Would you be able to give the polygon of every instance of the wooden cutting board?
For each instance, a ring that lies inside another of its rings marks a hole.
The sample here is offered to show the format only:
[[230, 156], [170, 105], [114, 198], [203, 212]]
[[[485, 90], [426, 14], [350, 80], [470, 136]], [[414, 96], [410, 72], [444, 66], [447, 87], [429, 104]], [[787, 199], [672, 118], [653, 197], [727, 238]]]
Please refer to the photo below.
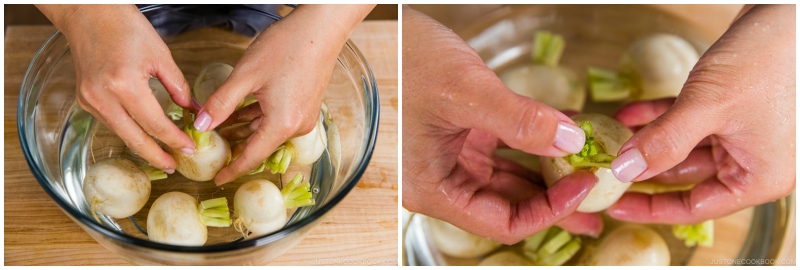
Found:
[[[337, 207], [295, 247], [269, 265], [398, 265], [398, 146], [397, 112], [398, 108], [398, 21], [365, 21], [356, 29], [351, 38], [367, 59], [377, 80], [380, 97], [381, 114], [377, 142], [370, 164], [359, 183]], [[22, 153], [17, 132], [16, 112], [19, 90], [24, 73], [35, 53], [44, 42], [56, 30], [51, 26], [10, 26], [5, 33], [4, 167], [5, 178], [4, 185], [4, 255], [5, 265], [128, 265], [129, 263], [104, 248], [67, 217], [44, 191], [31, 173]]]

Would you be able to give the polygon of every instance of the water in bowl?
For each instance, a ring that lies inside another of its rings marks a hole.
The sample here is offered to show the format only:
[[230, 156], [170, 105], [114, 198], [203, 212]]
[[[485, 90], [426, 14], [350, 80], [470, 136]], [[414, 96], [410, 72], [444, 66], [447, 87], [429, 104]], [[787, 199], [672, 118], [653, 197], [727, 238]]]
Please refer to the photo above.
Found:
[[[226, 197], [229, 203], [229, 208], [233, 209], [233, 197], [237, 188], [248, 180], [255, 179], [266, 179], [272, 181], [280, 188], [298, 173], [302, 173], [307, 181], [310, 181], [313, 196], [317, 203], [315, 206], [305, 207], [290, 211], [287, 225], [297, 221], [310, 214], [327, 199], [333, 188], [333, 182], [329, 179], [336, 179], [338, 164], [337, 152], [338, 134], [335, 124], [329, 114], [324, 114], [325, 120], [324, 124], [328, 135], [328, 149], [316, 163], [304, 167], [290, 166], [284, 176], [267, 172], [244, 176], [235, 181], [218, 187], [211, 181], [199, 182], [187, 179], [177, 172], [165, 179], [153, 181], [149, 200], [141, 210], [129, 218], [116, 219], [97, 213], [102, 225], [142, 239], [147, 239], [146, 232], [147, 214], [152, 204], [160, 195], [172, 191], [180, 191], [193, 196], [200, 201], [213, 198]], [[63, 194], [87, 217], [93, 217], [90, 208], [84, 197], [82, 190], [83, 178], [89, 166], [104, 158], [121, 156], [143, 166], [146, 162], [126, 147], [123, 141], [79, 106], [75, 105], [69, 112], [68, 120], [63, 130], [63, 134], [59, 149], [59, 162], [67, 194]], [[227, 228], [208, 227], [208, 238], [206, 245], [242, 240], [243, 235], [232, 226]]]

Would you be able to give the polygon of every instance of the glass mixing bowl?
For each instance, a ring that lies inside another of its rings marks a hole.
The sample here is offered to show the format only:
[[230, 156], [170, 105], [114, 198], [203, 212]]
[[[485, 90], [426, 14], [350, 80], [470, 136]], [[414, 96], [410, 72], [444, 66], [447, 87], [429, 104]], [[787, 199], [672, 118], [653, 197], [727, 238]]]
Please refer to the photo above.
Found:
[[[292, 248], [340, 202], [356, 184], [367, 167], [373, 151], [378, 130], [379, 104], [376, 82], [367, 61], [355, 45], [349, 41], [342, 47], [324, 98], [327, 109], [324, 120], [330, 142], [320, 161], [310, 166], [288, 169], [304, 173], [311, 184], [316, 205], [295, 210], [283, 228], [268, 235], [245, 238], [232, 228], [209, 228], [206, 246], [190, 247], [150, 242], [143, 230], [149, 208], [157, 197], [169, 191], [182, 191], [202, 200], [224, 196], [232, 203], [235, 190], [245, 181], [241, 179], [217, 188], [212, 181], [198, 182], [188, 180], [176, 173], [166, 179], [153, 182], [150, 200], [140, 212], [127, 219], [113, 219], [103, 215], [97, 220], [93, 217], [81, 191], [82, 180], [88, 166], [105, 157], [122, 156], [140, 162], [121, 140], [77, 105], [75, 98], [76, 77], [67, 39], [57, 31], [44, 44], [33, 59], [23, 79], [18, 107], [19, 136], [24, 154], [31, 170], [42, 187], [68, 216], [103, 246], [134, 264], [173, 264], [188, 265], [211, 264], [229, 265], [236, 264], [264, 264]], [[169, 47], [177, 64], [191, 85], [203, 66], [217, 62], [234, 65], [255, 37], [237, 33], [232, 28], [197, 25], [191, 28], [175, 28], [181, 17], [203, 19], [202, 12], [209, 12], [209, 6], [180, 6], [156, 5], [141, 8]], [[246, 6], [228, 6], [219, 9], [215, 16], [248, 16], [270, 22], [291, 11], [291, 7], [283, 6], [272, 13]], [[279, 186], [289, 180], [267, 173], [261, 173], [247, 178], [265, 178], [276, 182]]]
[[[661, 11], [642, 5], [511, 5], [502, 7], [474, 19], [466, 25], [463, 18], [457, 18], [455, 14], [474, 14], [478, 10], [498, 7], [470, 6], [440, 6], [422, 8], [434, 14], [440, 14], [447, 20], [465, 25], [454, 29], [478, 53], [485, 63], [499, 75], [511, 68], [531, 63], [531, 47], [535, 31], [547, 30], [563, 36], [566, 45], [559, 66], [572, 70], [584, 86], [586, 81], [586, 67], [592, 66], [615, 70], [622, 54], [636, 39], [652, 33], [672, 33], [689, 41], [699, 52], [703, 52], [715, 41], [688, 23]], [[650, 225], [667, 241], [672, 257], [671, 265], [752, 264], [787, 264], [775, 259], [788, 250], [793, 250], [795, 209], [794, 194], [777, 201], [745, 209], [715, 221], [715, 243], [713, 247], [686, 248], [670, 234], [670, 225]], [[404, 211], [404, 247], [405, 263], [409, 265], [474, 265], [479, 262], [478, 258], [462, 259], [451, 257], [439, 252], [429, 236], [426, 217], [421, 215], [411, 215]], [[496, 154], [513, 160], [535, 171], [539, 171], [539, 162], [536, 156], [513, 150], [501, 149]], [[588, 98], [583, 111], [612, 115], [624, 102], [594, 103]], [[620, 223], [606, 217], [604, 232], [608, 232]], [[499, 249], [495, 252], [511, 249], [520, 249], [518, 245]], [[591, 244], [592, 239], [585, 238], [586, 245]]]

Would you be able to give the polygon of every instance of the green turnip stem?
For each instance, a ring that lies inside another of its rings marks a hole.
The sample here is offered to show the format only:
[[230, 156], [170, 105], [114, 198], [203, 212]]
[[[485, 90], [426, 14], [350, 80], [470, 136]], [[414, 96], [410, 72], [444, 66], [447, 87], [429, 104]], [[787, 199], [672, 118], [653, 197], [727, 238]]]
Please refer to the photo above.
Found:
[[236, 110], [238, 110], [242, 108], [257, 102], [257, 101], [253, 95], [251, 94], [249, 95], [247, 95], [242, 101], [235, 109]]
[[164, 171], [156, 168], [149, 165], [145, 165], [141, 167], [141, 170], [148, 176], [149, 180], [153, 181], [156, 180], [166, 179], [168, 176]]
[[226, 210], [220, 209], [204, 209], [202, 215], [206, 217], [221, 218], [229, 218], [230, 214], [229, 210], [225, 209]]
[[211, 199], [200, 202], [199, 209], [204, 225], [214, 227], [229, 227], [232, 222], [230, 218], [230, 211], [227, 204], [227, 200], [224, 196], [219, 198]]
[[713, 220], [707, 220], [707, 221], [694, 225], [673, 225], [672, 230], [674, 236], [679, 239], [684, 240], [684, 244], [688, 247], [692, 247], [699, 244], [700, 246], [707, 247], [711, 247], [713, 244], [713, 239], [714, 229]]
[[[286, 144], [282, 144], [282, 145], [278, 147], [274, 153], [264, 162], [265, 166], [270, 168], [270, 172], [274, 174], [278, 173], [282, 174], [285, 173], [293, 157], [292, 151], [289, 148], [290, 146]], [[263, 170], [264, 168], [258, 167]]]
[[195, 143], [195, 149], [198, 150], [203, 149], [209, 145], [211, 135], [210, 131], [205, 132], [201, 132], [195, 129], [194, 125], [191, 124], [184, 127], [184, 131]]
[[525, 243], [523, 247], [523, 254], [538, 265], [552, 266], [561, 265], [575, 255], [580, 248], [580, 238], [574, 237], [564, 230], [556, 227], [551, 227], [525, 239]]
[[534, 63], [553, 67], [557, 66], [564, 49], [565, 43], [563, 38], [559, 35], [552, 34], [551, 32], [545, 31], [539, 31], [535, 33], [534, 44], [532, 50], [532, 54]]
[[303, 175], [299, 173], [280, 191], [284, 200], [284, 203], [287, 208], [294, 208], [313, 205], [316, 203], [312, 196], [310, 189], [310, 184], [306, 183], [300, 184], [303, 180]]
[[211, 227], [229, 227], [232, 223], [231, 219], [229, 218], [216, 218], [212, 217], [202, 216], [202, 220], [204, 225]]
[[544, 230], [531, 236], [526, 239], [525, 238], [525, 243], [523, 249], [524, 249], [526, 253], [531, 252], [532, 256], [539, 247], [544, 240], [550, 230], [552, 230], [552, 227], [549, 228]]
[[183, 116], [182, 112], [183, 108], [174, 103], [175, 102], [170, 101], [170, 108], [168, 112], [167, 111], [167, 116], [173, 121], [181, 119]]
[[631, 96], [631, 91], [626, 82], [628, 80], [621, 80], [617, 73], [612, 71], [594, 67], [589, 67], [587, 70], [588, 83], [592, 98], [596, 102], [605, 102], [625, 100]]
[[567, 232], [562, 230], [551, 238], [546, 241], [542, 246], [537, 253], [537, 258], [545, 258], [550, 256], [554, 254], [563, 246], [572, 239], [571, 235]]
[[555, 266], [562, 265], [575, 255], [580, 248], [581, 243], [580, 238], [575, 237], [569, 242], [561, 249], [551, 256], [543, 258], [536, 264], [546, 266]]
[[201, 132], [196, 129], [193, 124], [194, 120], [193, 115], [189, 111], [189, 110], [184, 108], [183, 111], [184, 128], [184, 132], [192, 139], [195, 144], [195, 149], [198, 150], [203, 149], [209, 145], [211, 134], [210, 130], [206, 132]]
[[610, 168], [610, 163], [617, 157], [605, 153], [605, 150], [598, 144], [594, 141], [594, 137], [592, 136], [593, 128], [592, 124], [588, 121], [585, 121], [580, 124], [580, 128], [585, 132], [586, 138], [585, 143], [582, 149], [579, 153], [568, 155], [570, 156], [565, 157], [572, 166], [576, 168]]
[[223, 206], [227, 207], [227, 198], [225, 197], [221, 197], [219, 198], [212, 199], [206, 200], [201, 202], [202, 209], [207, 209], [219, 207]]

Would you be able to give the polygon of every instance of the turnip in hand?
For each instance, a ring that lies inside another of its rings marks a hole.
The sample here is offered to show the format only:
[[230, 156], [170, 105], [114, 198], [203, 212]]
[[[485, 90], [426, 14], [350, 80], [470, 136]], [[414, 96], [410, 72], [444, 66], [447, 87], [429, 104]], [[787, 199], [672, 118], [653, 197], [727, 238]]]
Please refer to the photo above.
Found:
[[543, 177], [547, 185], [551, 186], [563, 177], [579, 169], [583, 169], [593, 171], [599, 181], [578, 207], [577, 211], [589, 213], [601, 211], [607, 208], [617, 201], [631, 184], [619, 182], [610, 169], [610, 163], [615, 158], [612, 154], [617, 153], [621, 147], [633, 134], [628, 128], [612, 118], [601, 114], [589, 114], [579, 114], [571, 117], [586, 133], [586, 143], [583, 150], [579, 153], [563, 157], [540, 157], [540, 163]]
[[195, 152], [192, 154], [187, 154], [180, 150], [168, 148], [167, 151], [176, 161], [176, 170], [189, 179], [196, 181], [205, 181], [212, 180], [221, 169], [230, 162], [231, 154], [230, 144], [214, 130], [210, 130], [206, 132], [200, 132], [194, 128], [193, 124], [187, 120], [191, 118], [185, 110], [183, 120], [188, 122], [184, 124], [184, 132], [195, 142]]
[[164, 172], [151, 167], [142, 170], [131, 161], [120, 157], [114, 157], [102, 160], [90, 166], [84, 179], [82, 188], [85, 199], [90, 205], [91, 212], [99, 223], [97, 212], [107, 215], [113, 218], [125, 218], [134, 214], [140, 210], [148, 200], [151, 189], [150, 181], [168, 177]]
[[149, 239], [155, 242], [185, 246], [199, 246], [204, 245], [207, 239], [207, 226], [222, 227], [227, 227], [231, 226], [230, 214], [225, 197], [207, 200], [198, 204], [194, 197], [181, 192], [168, 192], [159, 197], [150, 208], [147, 219], [147, 230]]
[[[192, 89], [193, 95], [200, 104], [204, 104], [213, 93], [223, 84], [233, 71], [233, 67], [224, 63], [212, 63], [202, 69], [195, 81], [193, 91]], [[235, 109], [238, 109], [253, 103], [257, 101], [252, 94], [248, 94], [245, 98]]]

